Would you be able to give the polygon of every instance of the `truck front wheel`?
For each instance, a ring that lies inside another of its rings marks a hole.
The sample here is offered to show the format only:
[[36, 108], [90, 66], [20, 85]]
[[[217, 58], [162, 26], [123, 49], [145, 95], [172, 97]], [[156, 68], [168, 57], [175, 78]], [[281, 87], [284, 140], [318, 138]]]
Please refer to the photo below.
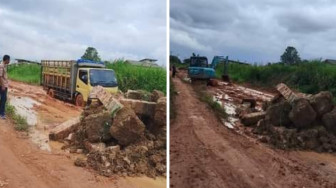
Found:
[[84, 107], [85, 104], [83, 96], [80, 94], [79, 93], [76, 97], [76, 101], [75, 102], [76, 106]]

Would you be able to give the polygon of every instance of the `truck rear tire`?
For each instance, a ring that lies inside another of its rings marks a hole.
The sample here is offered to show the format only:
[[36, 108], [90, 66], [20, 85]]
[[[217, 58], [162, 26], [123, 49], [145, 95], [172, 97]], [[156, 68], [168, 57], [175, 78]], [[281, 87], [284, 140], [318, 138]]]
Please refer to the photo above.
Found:
[[48, 95], [52, 98], [56, 97], [55, 96], [55, 93], [53, 89], [49, 89], [48, 91]]
[[83, 96], [80, 94], [79, 93], [76, 97], [76, 98], [75, 102], [76, 106], [83, 107], [85, 106], [85, 102]]

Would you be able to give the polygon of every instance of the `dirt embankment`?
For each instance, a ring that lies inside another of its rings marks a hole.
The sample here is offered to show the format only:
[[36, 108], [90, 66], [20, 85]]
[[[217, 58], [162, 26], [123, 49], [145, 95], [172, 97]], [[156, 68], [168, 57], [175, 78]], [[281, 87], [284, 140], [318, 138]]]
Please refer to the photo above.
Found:
[[[245, 134], [242, 128], [236, 127], [229, 129], [225, 126], [205, 104], [199, 101], [197, 95], [191, 86], [183, 82], [178, 78], [173, 79], [175, 88], [178, 93], [175, 103], [176, 107], [176, 117], [171, 124], [170, 140], [171, 144], [170, 151], [171, 167], [170, 171], [171, 187], [179, 188], [190, 187], [261, 187], [336, 187], [336, 156], [329, 154], [320, 154], [312, 152], [286, 151], [274, 149]], [[229, 109], [236, 104], [237, 94], [246, 95], [246, 92], [252, 94], [259, 93], [252, 90], [238, 88], [233, 86], [232, 94], [227, 96], [222, 96]], [[219, 92], [210, 89], [209, 92]], [[261, 107], [259, 103], [257, 99], [257, 106]]]

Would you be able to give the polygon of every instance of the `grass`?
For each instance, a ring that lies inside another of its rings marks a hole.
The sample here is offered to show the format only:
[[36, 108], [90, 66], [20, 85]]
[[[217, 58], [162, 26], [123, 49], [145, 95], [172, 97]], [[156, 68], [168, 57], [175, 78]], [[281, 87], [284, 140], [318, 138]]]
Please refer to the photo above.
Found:
[[[321, 91], [327, 90], [331, 92], [336, 97], [336, 66], [334, 65], [326, 64], [319, 61], [311, 61], [309, 62], [303, 63], [295, 65], [291, 65], [275, 64], [263, 66], [259, 66], [253, 65], [249, 66], [237, 64], [229, 64], [229, 74], [231, 79], [239, 83], [244, 82], [260, 86], [269, 87], [273, 87], [282, 82], [286, 84], [295, 89], [305, 93], [315, 94]], [[220, 77], [222, 73], [222, 69], [218, 68], [216, 71], [216, 76]]]
[[151, 92], [155, 89], [166, 93], [166, 70], [162, 68], [158, 67], [146, 67], [128, 64], [123, 61], [125, 60], [117, 60], [111, 63], [107, 63], [107, 67], [114, 70], [116, 72], [119, 85], [119, 89], [123, 91], [127, 91], [128, 89], [137, 90], [143, 90]]
[[214, 101], [213, 102], [213, 97], [204, 90], [197, 90], [199, 89], [195, 90], [198, 91], [199, 99], [203, 102], [204, 102], [214, 111], [217, 116], [217, 117], [221, 118], [226, 119], [228, 116], [224, 108], [218, 103]]
[[31, 84], [39, 85], [41, 82], [40, 76], [41, 74], [41, 66], [36, 64], [22, 64], [18, 65], [9, 65], [8, 68], [8, 75], [9, 79], [17, 81], [19, 81]]
[[14, 122], [14, 128], [19, 131], [28, 131], [29, 127], [29, 126], [26, 119], [23, 117], [17, 114], [14, 106], [11, 106], [11, 105], [7, 103], [6, 106], [6, 112], [7, 116], [13, 120]]
[[[124, 63], [124, 60], [118, 60], [106, 64], [108, 69], [113, 69], [116, 73], [119, 85], [119, 89], [125, 92], [129, 89], [136, 90], [143, 90], [151, 92], [155, 89], [159, 90], [166, 93], [166, 70], [162, 68], [156, 67], [146, 67], [128, 64]], [[9, 79], [37, 85], [41, 83], [40, 77], [41, 71], [41, 66], [36, 64], [21, 64], [19, 65], [10, 65], [8, 68], [8, 73]]]

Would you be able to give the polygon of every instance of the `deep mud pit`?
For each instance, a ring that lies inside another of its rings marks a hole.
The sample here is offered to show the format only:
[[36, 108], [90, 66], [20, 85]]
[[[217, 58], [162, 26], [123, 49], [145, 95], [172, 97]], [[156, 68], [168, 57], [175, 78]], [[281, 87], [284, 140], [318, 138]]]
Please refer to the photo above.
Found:
[[[176, 118], [171, 121], [171, 135], [170, 140], [171, 144], [170, 151], [171, 167], [170, 171], [171, 187], [177, 188], [190, 187], [207, 187], [211, 188], [218, 187], [237, 187], [241, 188], [270, 187], [284, 188], [295, 187], [336, 187], [336, 156], [332, 154], [300, 151], [286, 151], [272, 148], [268, 145], [261, 142], [244, 131], [244, 127], [238, 121], [231, 124], [234, 128], [228, 129], [229, 125], [223, 126], [226, 122], [221, 122], [206, 104], [198, 100], [198, 95], [189, 83], [183, 83], [178, 77], [172, 80], [178, 94], [175, 100]], [[256, 108], [262, 109], [262, 101], [271, 99], [272, 93], [262, 92], [252, 89], [248, 89], [234, 85], [222, 84], [217, 87], [207, 87], [206, 90], [214, 96], [219, 95], [221, 90], [224, 94], [221, 100], [221, 104], [229, 106], [229, 112], [233, 105], [240, 106], [242, 98], [253, 96], [256, 100]], [[179, 77], [183, 78], [187, 75], [183, 72], [179, 72]], [[235, 118], [234, 113], [229, 113], [229, 118]]]
[[155, 179], [146, 177], [105, 178], [98, 175], [91, 170], [77, 167], [73, 164], [75, 159], [81, 154], [71, 154], [61, 149], [63, 144], [59, 142], [49, 141], [48, 137], [49, 131], [53, 128], [66, 121], [80, 115], [83, 110], [69, 103], [48, 97], [45, 91], [39, 86], [33, 86], [18, 82], [10, 81], [9, 99], [10, 103], [16, 107], [18, 113], [27, 119], [27, 121], [31, 127], [28, 135], [25, 133], [14, 132], [12, 122], [0, 120], [0, 150], [2, 151], [0, 155], [0, 161], [2, 161], [2, 165], [0, 165], [0, 186], [12, 188], [23, 187], [74, 187], [87, 188], [92, 187], [103, 188], [112, 187], [131, 188], [135, 187], [162, 188], [166, 186], [166, 180], [162, 176]]

